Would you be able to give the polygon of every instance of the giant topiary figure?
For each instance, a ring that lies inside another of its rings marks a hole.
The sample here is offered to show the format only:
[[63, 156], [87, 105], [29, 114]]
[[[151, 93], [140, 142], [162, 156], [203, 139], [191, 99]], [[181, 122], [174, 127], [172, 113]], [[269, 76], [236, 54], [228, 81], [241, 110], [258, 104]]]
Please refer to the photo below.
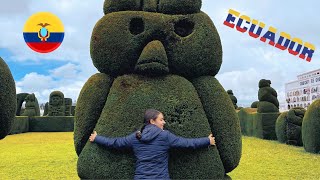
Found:
[[17, 104], [16, 96], [16, 92], [15, 83], [12, 75], [9, 68], [0, 56], [0, 139], [3, 139], [10, 131], [12, 127], [15, 116], [16, 110], [16, 102]]
[[278, 117], [276, 121], [275, 129], [277, 138], [278, 141], [282, 143], [286, 143], [287, 141], [287, 132], [286, 134], [287, 128], [287, 119], [286, 121], [287, 117], [288, 111], [284, 112], [282, 112]]
[[233, 104], [235, 109], [237, 109], [238, 108], [237, 103], [237, 99], [234, 95], [232, 90], [227, 90], [227, 92]]
[[65, 116], [65, 109], [64, 94], [62, 92], [58, 91], [53, 91], [50, 95], [49, 99], [48, 110], [48, 116]]
[[76, 109], [74, 138], [76, 151], [79, 156], [77, 166], [78, 174], [81, 178], [104, 179], [132, 179], [134, 174], [134, 158], [131, 151], [114, 150], [101, 147], [95, 144], [87, 143], [91, 132], [95, 130], [101, 135], [112, 137], [126, 136], [142, 124], [144, 111], [149, 108], [154, 108], [164, 112], [167, 123], [167, 128], [175, 134], [186, 137], [204, 137], [212, 130], [216, 138], [217, 146], [209, 149], [195, 150], [172, 150], [169, 165], [170, 176], [174, 179], [221, 178], [227, 173], [231, 171], [238, 165], [241, 154], [241, 138], [239, 121], [231, 101], [226, 92], [215, 77], [220, 68], [222, 61], [222, 51], [220, 39], [217, 30], [208, 16], [200, 10], [202, 0], [151, 0], [147, 1], [133, 0], [105, 0], [104, 9], [105, 16], [98, 21], [93, 31], [91, 41], [91, 57], [96, 68], [101, 72], [92, 76], [86, 83], [82, 89], [78, 99]]
[[308, 108], [303, 119], [302, 126], [302, 139], [304, 148], [307, 152], [316, 153], [320, 154], [320, 130], [319, 132], [320, 126], [320, 99], [314, 101]]
[[262, 79], [259, 82], [259, 87], [258, 96], [259, 102], [257, 108], [258, 108], [258, 112], [261, 113], [279, 112], [279, 103], [277, 97], [277, 92], [271, 87], [270, 86], [271, 82], [270, 80]]
[[40, 111], [38, 102], [34, 94], [32, 93], [33, 94], [29, 94], [25, 99], [26, 103], [25, 105], [25, 109], [22, 115], [23, 116], [40, 116]]

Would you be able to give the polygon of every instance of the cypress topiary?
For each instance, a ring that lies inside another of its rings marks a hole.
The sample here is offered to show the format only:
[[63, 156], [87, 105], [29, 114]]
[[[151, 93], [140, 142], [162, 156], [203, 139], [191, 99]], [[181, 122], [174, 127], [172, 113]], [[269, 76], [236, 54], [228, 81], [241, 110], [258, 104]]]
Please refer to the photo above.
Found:
[[279, 103], [277, 97], [277, 92], [271, 87], [270, 86], [271, 82], [270, 80], [262, 79], [259, 82], [259, 88], [258, 97], [259, 101], [258, 106], [258, 112], [261, 113], [279, 112]]
[[227, 92], [233, 104], [235, 109], [238, 109], [237, 103], [237, 99], [234, 95], [232, 90], [227, 90]]
[[251, 104], [251, 108], [257, 108], [258, 106], [259, 101], [255, 101]]
[[278, 117], [276, 121], [276, 132], [277, 140], [282, 143], [286, 143], [287, 141], [287, 135], [286, 131], [287, 127], [286, 127], [287, 125], [286, 120], [287, 122], [286, 118], [287, 118], [288, 111], [281, 113]]
[[33, 94], [29, 94], [25, 99], [26, 103], [25, 105], [25, 109], [22, 115], [23, 116], [39, 116], [40, 114], [40, 110], [38, 102], [34, 94], [32, 93]]
[[65, 116], [71, 116], [71, 111], [72, 103], [72, 99], [70, 98], [64, 98], [65, 102]]
[[45, 104], [43, 116], [47, 116], [48, 114], [48, 104], [50, 103], [46, 102]]
[[64, 94], [62, 92], [58, 91], [52, 91], [49, 98], [48, 111], [48, 116], [65, 116], [65, 107]]
[[104, 11], [106, 15], [97, 22], [92, 34], [90, 49], [92, 59], [95, 66], [101, 73], [93, 75], [86, 83], [80, 93], [76, 106], [74, 138], [76, 151], [79, 156], [77, 167], [79, 178], [104, 179], [132, 179], [134, 172], [134, 159], [132, 151], [106, 149], [87, 141], [91, 132], [95, 130], [101, 135], [112, 137], [126, 136], [142, 125], [144, 111], [149, 108], [158, 109], [164, 113], [167, 123], [167, 128], [175, 134], [186, 137], [201, 137], [206, 136], [212, 131], [216, 138], [217, 146], [209, 149], [189, 150], [173, 150], [170, 152], [169, 171], [172, 179], [223, 178], [227, 172], [231, 171], [238, 165], [241, 155], [241, 138], [239, 121], [231, 101], [226, 92], [214, 76], [218, 73], [222, 62], [222, 50], [219, 35], [210, 18], [204, 13], [200, 11], [201, 1], [187, 0], [183, 2], [177, 0], [159, 1], [155, 7], [155, 1], [130, 1], [126, 0], [114, 1], [106, 0], [104, 6]]
[[16, 112], [16, 116], [20, 116], [22, 113], [21, 114], [21, 109], [22, 105], [25, 100], [25, 98], [30, 94], [26, 93], [20, 93], [16, 95], [17, 97], [17, 105]]
[[320, 153], [320, 130], [319, 132], [320, 126], [320, 99], [314, 101], [308, 108], [303, 119], [302, 126], [302, 139], [304, 148], [307, 152], [316, 153]]
[[286, 129], [287, 141], [286, 143], [291, 145], [302, 146], [302, 142], [301, 129], [303, 118], [306, 111], [305, 109], [300, 107], [296, 107], [289, 110], [286, 120], [287, 120], [287, 127]]
[[0, 109], [0, 139], [6, 138], [7, 133], [8, 135], [12, 127], [14, 121], [16, 110], [17, 101], [15, 83], [12, 75], [9, 68], [2, 58], [0, 56]]

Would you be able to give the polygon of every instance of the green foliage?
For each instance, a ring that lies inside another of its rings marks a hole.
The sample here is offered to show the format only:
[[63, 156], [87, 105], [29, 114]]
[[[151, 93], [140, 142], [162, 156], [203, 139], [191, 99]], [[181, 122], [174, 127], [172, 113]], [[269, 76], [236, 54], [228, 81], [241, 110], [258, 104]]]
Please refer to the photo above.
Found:
[[232, 102], [235, 109], [237, 109], [238, 108], [237, 103], [237, 99], [234, 95], [232, 90], [227, 90], [227, 92]]
[[65, 102], [65, 116], [71, 116], [72, 101], [72, 99], [70, 98], [64, 98]]
[[142, 11], [140, 10], [151, 12], [157, 12], [167, 14], [187, 14], [196, 13], [200, 12], [202, 1], [200, 0], [185, 0], [181, 1], [173, 0], [142, 0], [144, 1], [138, 0], [105, 0], [103, 9], [105, 14], [113, 12], [124, 11]]
[[241, 146], [242, 148], [241, 135], [240, 122], [238, 117], [232, 105], [232, 103], [226, 92], [217, 79], [211, 76], [205, 76], [192, 80], [192, 82], [195, 87], [200, 98], [210, 125], [212, 131], [216, 138], [221, 159], [223, 163], [226, 172], [230, 172], [237, 167], [241, 157]]
[[12, 128], [11, 129], [10, 134], [17, 134], [24, 133], [29, 131], [29, 120], [27, 116], [15, 116], [15, 117]]
[[[168, 58], [170, 57], [169, 68], [170, 74], [176, 74], [188, 78], [193, 78], [205, 75], [216, 75], [220, 68], [222, 61], [222, 49], [219, 35], [214, 25], [208, 16], [204, 13], [200, 13], [184, 15], [168, 15], [157, 13], [130, 11], [121, 11], [123, 12], [111, 13], [106, 15], [97, 22], [92, 34], [90, 48], [91, 55], [94, 65], [100, 72], [108, 74], [114, 77], [125, 74], [133, 73], [137, 62], [140, 56], [142, 51], [148, 43], [154, 40], [160, 41], [164, 47]], [[191, 31], [189, 35], [184, 33]], [[133, 33], [129, 30], [133, 28]], [[141, 33], [136, 35], [137, 31]]]
[[287, 125], [286, 129], [287, 141], [286, 143], [291, 145], [302, 146], [301, 126], [302, 124], [303, 118], [306, 111], [305, 109], [300, 107], [295, 107], [297, 108], [290, 109], [287, 116]]
[[259, 90], [258, 94], [259, 104], [257, 105], [258, 107], [258, 112], [261, 113], [279, 112], [279, 103], [277, 97], [277, 93], [271, 86], [270, 88], [271, 81], [269, 80], [261, 79], [259, 82]]
[[238, 116], [240, 120], [240, 123], [242, 135], [251, 136], [253, 136], [254, 126], [253, 128], [253, 123], [256, 119], [256, 115], [257, 109], [255, 108], [243, 108], [238, 112]]
[[29, 117], [29, 131], [32, 132], [62, 132], [73, 131], [74, 129], [74, 117], [72, 116], [36, 116], [34, 117]]
[[259, 101], [255, 101], [251, 104], [251, 108], [257, 108], [258, 106]]
[[48, 114], [48, 106], [49, 102], [46, 102], [45, 104], [43, 116], [47, 116]]
[[22, 105], [25, 100], [25, 98], [30, 94], [26, 93], [20, 93], [16, 95], [17, 97], [17, 103], [16, 116], [20, 116], [21, 114], [21, 109]]
[[[119, 137], [127, 135], [135, 129], [141, 126], [143, 122], [143, 114], [146, 108], [154, 108], [159, 110], [164, 113], [167, 122], [166, 127], [172, 132], [178, 135], [186, 137], [206, 137], [210, 132], [210, 128], [207, 117], [212, 117], [213, 113], [218, 113], [222, 116], [211, 118], [209, 121], [215, 129], [211, 128], [216, 138], [219, 150], [215, 148], [196, 150], [174, 150], [170, 152], [169, 170], [171, 178], [201, 178], [224, 177], [225, 171], [221, 160], [231, 160], [226, 163], [225, 167], [230, 168], [234, 168], [239, 161], [241, 153], [241, 140], [239, 123], [234, 110], [225, 90], [219, 85], [214, 92], [221, 92], [216, 96], [221, 97], [221, 93], [228, 100], [214, 101], [218, 104], [213, 104], [209, 101], [205, 102], [200, 101], [198, 94], [194, 86], [199, 87], [201, 83], [208, 84], [212, 84], [198, 79], [195, 86], [184, 78], [174, 75], [150, 78], [136, 75], [124, 75], [115, 79], [109, 93], [102, 112], [94, 129], [101, 135], [112, 137]], [[131, 151], [122, 151], [110, 150], [91, 143], [87, 143], [79, 155], [78, 166], [78, 173], [81, 178], [133, 178], [134, 168], [134, 158]], [[88, 91], [93, 91], [98, 88], [91, 86], [90, 88], [88, 82], [83, 90]], [[76, 123], [78, 120], [78, 110], [83, 108], [79, 100], [77, 105], [76, 118]], [[208, 116], [203, 109], [203, 102], [205, 107], [212, 110]], [[199, 94], [207, 93], [207, 88], [198, 89]], [[85, 97], [86, 93], [82, 92], [80, 95], [81, 99]], [[83, 121], [89, 119], [84, 114]], [[225, 107], [220, 108], [221, 102]], [[101, 164], [101, 166], [94, 166], [94, 164]]]
[[184, 1], [176, 0], [162, 0], [160, 1], [159, 2], [159, 11], [166, 14], [188, 14], [201, 12], [200, 11], [202, 3], [202, 0], [182, 0]]
[[0, 140], [4, 138], [10, 131], [12, 127], [14, 120], [16, 112], [17, 99], [16, 98], [16, 92], [15, 83], [12, 75], [9, 68], [2, 58], [0, 56]]
[[262, 139], [275, 140], [277, 139], [275, 128], [276, 121], [280, 113], [257, 113], [256, 118], [256, 119], [253, 124], [254, 128], [254, 133], [253, 131], [254, 136]]
[[108, 75], [101, 73], [97, 73], [89, 78], [89, 79], [85, 84], [82, 89], [79, 95], [75, 112], [74, 140], [75, 146], [76, 151], [79, 156], [95, 126], [104, 106], [113, 80]]
[[20, 115], [25, 116], [39, 116], [40, 114], [40, 110], [38, 102], [36, 99], [35, 95], [32, 93], [33, 94], [29, 94], [25, 99], [26, 103], [25, 105], [25, 109], [24, 112]]
[[320, 126], [320, 101], [319, 99], [315, 101], [308, 107], [308, 108], [303, 119], [302, 126], [302, 139], [304, 148], [307, 152], [316, 153], [320, 153], [320, 130], [319, 132]]
[[52, 91], [49, 98], [48, 111], [48, 116], [65, 116], [65, 107], [64, 94], [62, 92], [58, 91]]
[[286, 143], [287, 141], [287, 135], [286, 131], [287, 125], [286, 120], [288, 112], [288, 111], [281, 113], [277, 119], [276, 122], [276, 132], [277, 140], [282, 143]]
[[270, 113], [279, 112], [279, 109], [273, 104], [269, 102], [265, 101], [261, 101], [258, 103], [257, 112], [260, 113]]

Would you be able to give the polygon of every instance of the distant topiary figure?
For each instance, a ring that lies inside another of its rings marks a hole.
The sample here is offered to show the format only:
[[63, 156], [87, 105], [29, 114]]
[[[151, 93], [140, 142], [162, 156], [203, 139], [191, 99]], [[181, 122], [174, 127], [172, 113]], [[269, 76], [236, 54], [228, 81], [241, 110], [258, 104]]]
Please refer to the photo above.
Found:
[[2, 58], [0, 56], [0, 139], [6, 138], [7, 133], [8, 135], [12, 127], [15, 116], [16, 110], [17, 101], [16, 98], [16, 92], [15, 83], [12, 75], [9, 68]]
[[286, 120], [287, 120], [287, 126], [286, 131], [287, 137], [287, 141], [286, 143], [291, 145], [302, 146], [302, 142], [301, 129], [303, 118], [305, 114], [306, 110], [305, 109], [300, 107], [296, 107], [289, 110]]
[[146, 109], [153, 108], [163, 112], [167, 122], [166, 127], [175, 134], [186, 137], [204, 137], [211, 131], [215, 136], [217, 144], [216, 148], [197, 150], [172, 150], [169, 162], [169, 170], [171, 179], [202, 179], [223, 178], [226, 173], [231, 171], [238, 165], [241, 155], [241, 137], [239, 121], [231, 101], [225, 90], [214, 76], [218, 73], [222, 62], [222, 49], [219, 35], [209, 16], [200, 11], [201, 0], [163, 0], [159, 1], [153, 0], [146, 1], [134, 0], [106, 0], [104, 5], [105, 16], [98, 21], [92, 33], [90, 49], [93, 63], [101, 73], [93, 75], [85, 84], [80, 93], [76, 106], [74, 138], [76, 151], [79, 156], [77, 167], [79, 177], [93, 179], [133, 179], [135, 164], [135, 160], [131, 150], [126, 151], [107, 149], [91, 143], [87, 143], [89, 137], [93, 130], [104, 136], [115, 137], [128, 135], [143, 124], [143, 114]]
[[271, 82], [270, 80], [262, 79], [259, 82], [259, 89], [258, 96], [259, 102], [257, 107], [258, 109], [258, 113], [264, 113], [279, 112], [279, 103], [277, 97], [277, 92], [271, 87], [270, 86]]
[[64, 94], [62, 92], [58, 91], [53, 91], [50, 95], [48, 109], [48, 116], [65, 116], [65, 109]]
[[258, 106], [259, 101], [255, 101], [251, 104], [251, 108], [257, 108]]
[[64, 98], [65, 102], [65, 116], [71, 116], [71, 111], [72, 103], [72, 99], [70, 98]]
[[315, 101], [308, 107], [308, 108], [303, 119], [302, 126], [302, 139], [304, 148], [307, 152], [316, 153], [320, 154], [320, 99], [319, 99]]
[[25, 100], [25, 98], [30, 94], [26, 93], [20, 93], [15, 96], [17, 96], [16, 100], [17, 98], [17, 105], [16, 112], [16, 116], [20, 116], [22, 114], [21, 111], [22, 105]]
[[287, 117], [288, 111], [281, 113], [278, 117], [276, 121], [276, 126], [275, 128], [276, 132], [277, 140], [282, 143], [286, 143], [287, 141]]
[[227, 90], [227, 92], [233, 104], [235, 109], [237, 109], [238, 108], [237, 103], [237, 99], [234, 95], [232, 90]]
[[75, 114], [75, 110], [76, 106], [72, 106], [71, 109], [71, 115], [74, 116]]
[[47, 116], [48, 114], [48, 104], [50, 103], [46, 102], [45, 104], [43, 116]]
[[40, 111], [38, 101], [37, 103], [36, 98], [34, 94], [34, 93], [30, 94], [25, 98], [26, 103], [25, 105], [25, 109], [22, 115], [23, 116], [38, 116], [40, 115]]

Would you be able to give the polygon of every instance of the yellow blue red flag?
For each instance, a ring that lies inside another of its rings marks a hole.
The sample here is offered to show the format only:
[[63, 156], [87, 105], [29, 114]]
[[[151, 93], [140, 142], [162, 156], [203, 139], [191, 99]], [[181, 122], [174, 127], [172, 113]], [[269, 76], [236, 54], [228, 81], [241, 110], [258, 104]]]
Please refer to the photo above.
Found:
[[55, 15], [51, 13], [47, 12], [38, 12], [40, 13], [33, 14], [27, 21], [24, 26], [23, 33], [26, 44], [33, 50], [40, 53], [48, 53], [53, 51], [59, 47], [63, 40], [64, 36], [64, 27], [60, 19]]

